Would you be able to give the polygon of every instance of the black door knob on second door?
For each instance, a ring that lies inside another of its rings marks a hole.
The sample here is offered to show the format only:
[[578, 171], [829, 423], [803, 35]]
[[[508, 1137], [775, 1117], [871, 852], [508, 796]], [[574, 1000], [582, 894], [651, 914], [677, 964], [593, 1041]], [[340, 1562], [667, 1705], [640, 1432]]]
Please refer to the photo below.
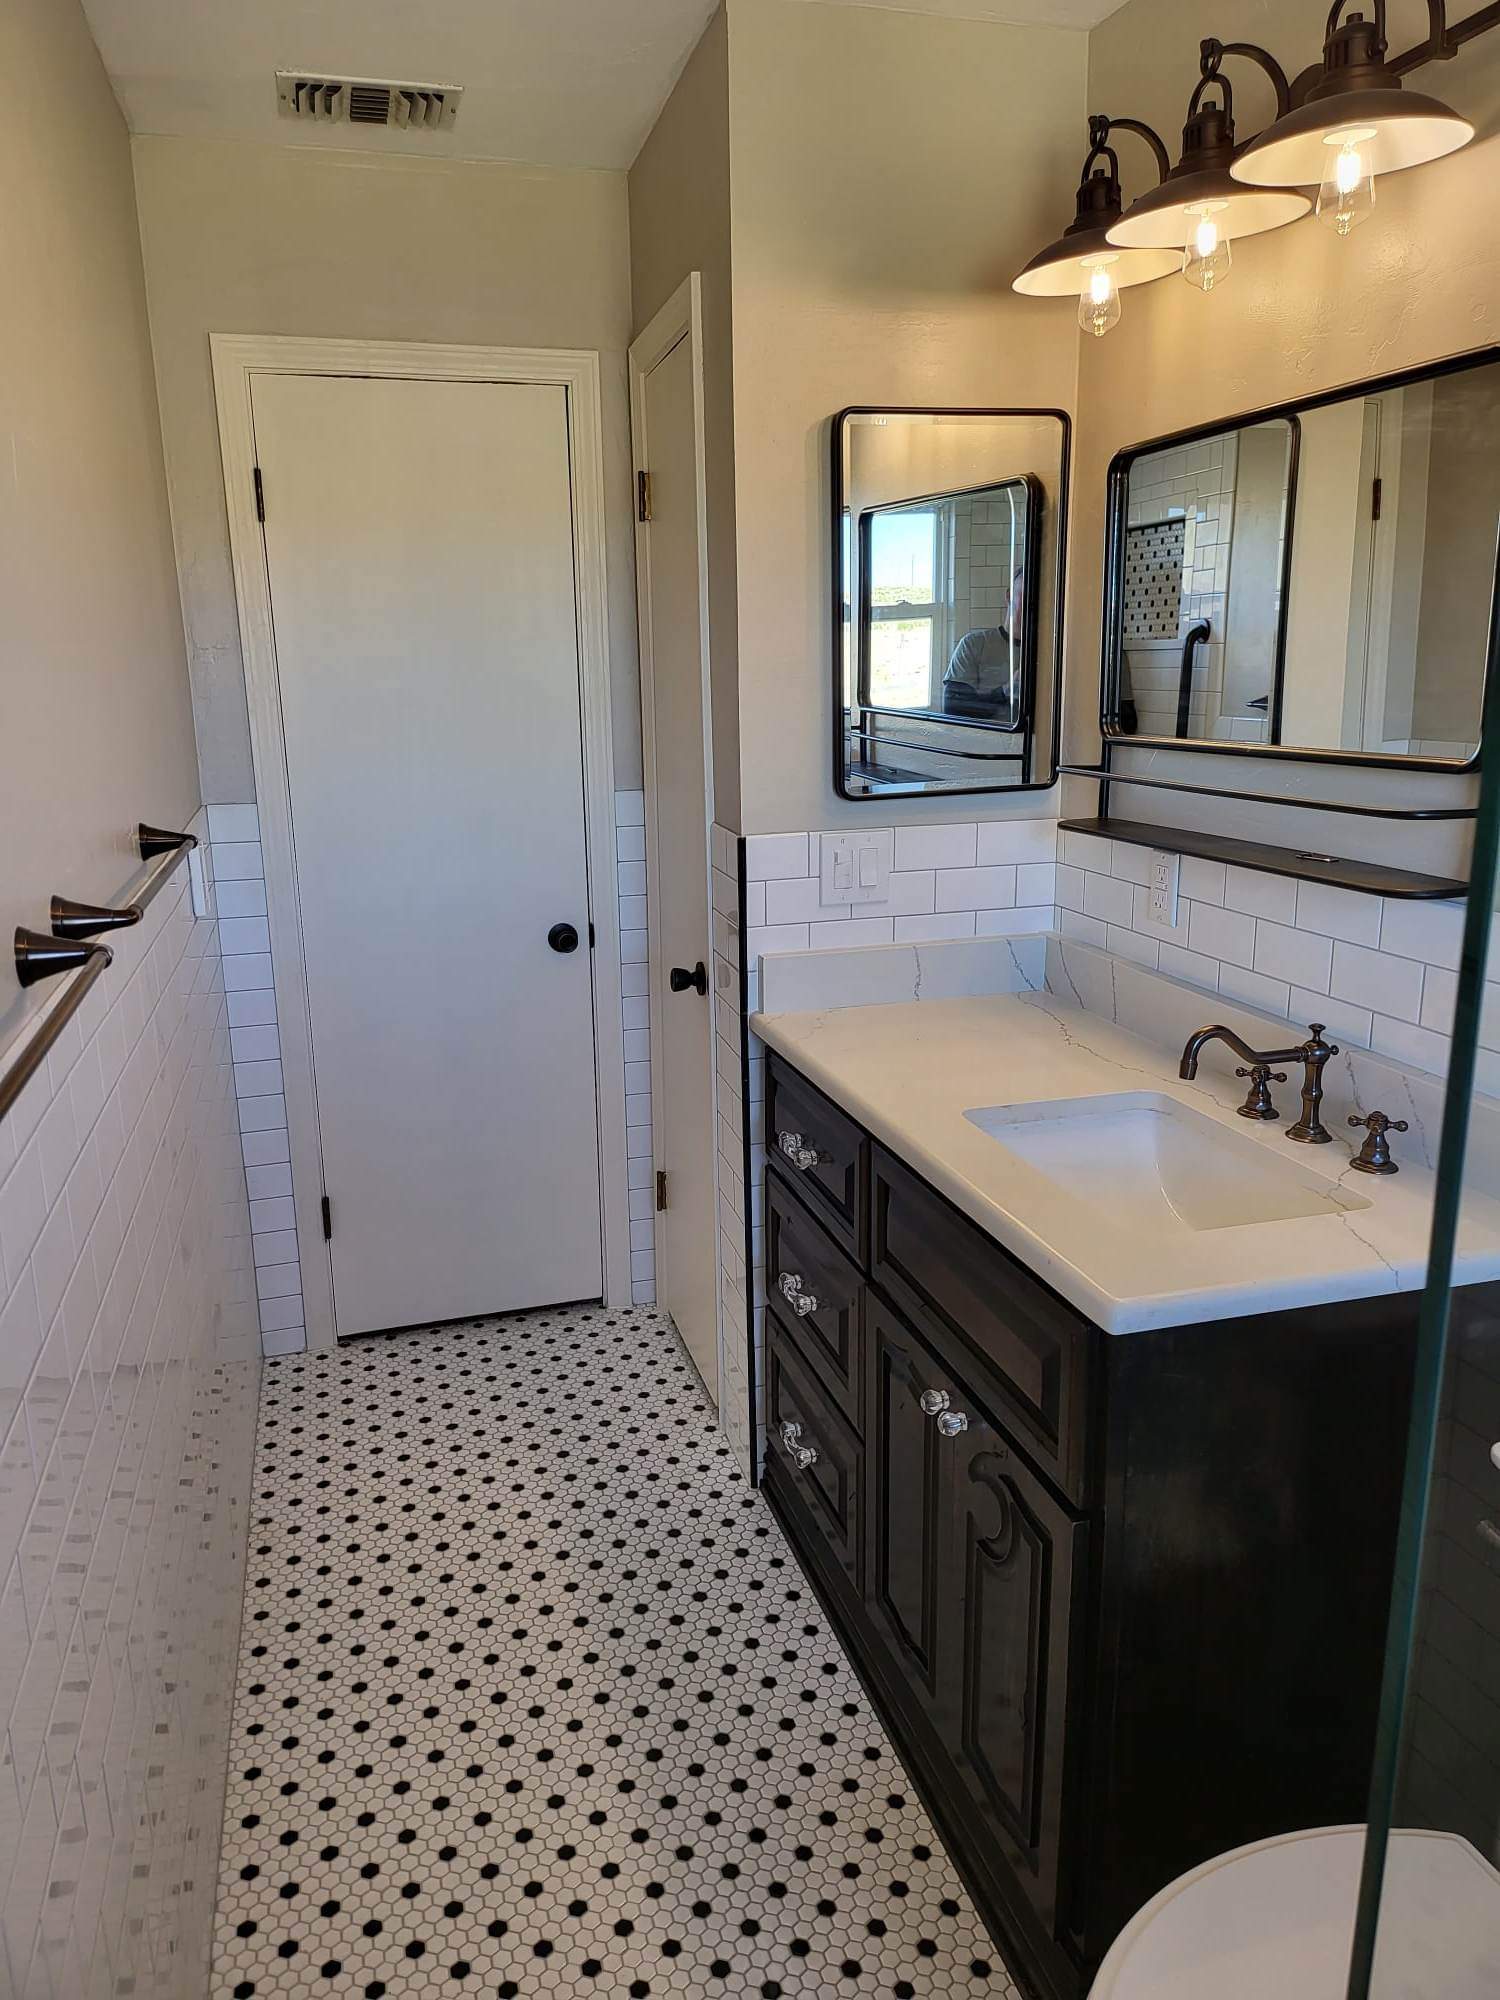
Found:
[[708, 988], [707, 972], [703, 962], [699, 961], [691, 972], [681, 967], [670, 968], [669, 983], [672, 992], [679, 993], [694, 989], [699, 995], [706, 996]]
[[575, 926], [566, 922], [560, 922], [551, 927], [547, 935], [547, 941], [553, 950], [560, 953], [571, 953], [577, 949], [579, 942], [579, 934]]

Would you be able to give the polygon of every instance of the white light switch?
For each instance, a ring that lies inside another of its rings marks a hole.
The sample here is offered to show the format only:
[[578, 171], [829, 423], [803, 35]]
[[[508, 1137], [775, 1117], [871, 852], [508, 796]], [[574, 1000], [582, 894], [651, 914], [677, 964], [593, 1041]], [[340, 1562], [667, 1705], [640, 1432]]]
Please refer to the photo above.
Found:
[[826, 833], [820, 836], [820, 900], [823, 906], [883, 903], [889, 900], [894, 837], [892, 829], [877, 829], [866, 832]]

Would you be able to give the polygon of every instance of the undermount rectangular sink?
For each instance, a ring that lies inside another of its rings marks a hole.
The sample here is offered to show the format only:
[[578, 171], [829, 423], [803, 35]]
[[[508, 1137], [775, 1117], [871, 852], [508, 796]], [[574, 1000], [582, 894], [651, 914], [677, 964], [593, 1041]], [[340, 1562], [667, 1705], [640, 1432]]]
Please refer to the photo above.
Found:
[[1333, 1216], [1369, 1208], [1371, 1202], [1315, 1172], [1289, 1148], [1286, 1157], [1161, 1093], [1143, 1092], [967, 1110], [964, 1116], [1004, 1149], [1071, 1198], [1118, 1223], [1182, 1227], [1199, 1232], [1306, 1217]]

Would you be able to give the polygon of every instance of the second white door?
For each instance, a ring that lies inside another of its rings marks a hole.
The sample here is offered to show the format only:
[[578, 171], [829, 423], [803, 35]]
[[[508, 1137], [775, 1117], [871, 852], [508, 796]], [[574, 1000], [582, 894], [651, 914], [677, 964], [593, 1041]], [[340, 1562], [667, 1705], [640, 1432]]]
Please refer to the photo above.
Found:
[[354, 1333], [601, 1296], [600, 1185], [567, 397], [557, 386], [264, 374], [253, 377], [252, 398], [293, 831], [338, 1334]]
[[649, 477], [649, 523], [639, 530], [651, 942], [654, 1153], [663, 1203], [656, 1219], [656, 1299], [670, 1314], [709, 1392], [718, 1400], [716, 1133], [711, 921], [710, 917], [702, 526], [699, 507], [699, 429], [692, 334], [687, 331], [645, 371], [636, 388], [636, 445]]

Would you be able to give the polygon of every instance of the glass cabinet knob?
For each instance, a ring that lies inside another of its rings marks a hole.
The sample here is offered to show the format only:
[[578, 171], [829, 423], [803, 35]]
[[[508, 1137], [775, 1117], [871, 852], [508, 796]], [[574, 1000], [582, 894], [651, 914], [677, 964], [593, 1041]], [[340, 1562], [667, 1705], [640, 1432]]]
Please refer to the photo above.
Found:
[[805, 1318], [818, 1310], [819, 1302], [816, 1296], [804, 1290], [801, 1275], [783, 1271], [777, 1280], [778, 1288], [796, 1315]]
[[817, 1463], [819, 1455], [815, 1446], [801, 1444], [802, 1426], [795, 1421], [786, 1421], [781, 1424], [779, 1433], [782, 1444], [798, 1470], [807, 1471]]

